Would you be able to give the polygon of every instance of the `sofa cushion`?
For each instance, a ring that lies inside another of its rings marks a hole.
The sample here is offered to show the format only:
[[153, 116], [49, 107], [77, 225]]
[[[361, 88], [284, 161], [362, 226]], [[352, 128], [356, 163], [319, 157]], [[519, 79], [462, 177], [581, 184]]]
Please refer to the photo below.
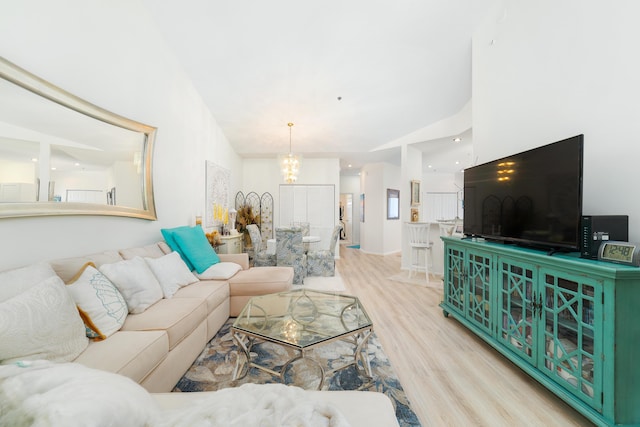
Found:
[[169, 339], [169, 349], [171, 350], [189, 334], [201, 323], [206, 319], [207, 315], [206, 304], [205, 300], [198, 298], [174, 298], [170, 299], [163, 299], [150, 307], [143, 313], [137, 314], [132, 314], [127, 317], [122, 329], [124, 331], [138, 331], [163, 330], [167, 332]]
[[165, 255], [157, 243], [145, 246], [123, 249], [122, 248], [119, 252], [121, 256], [125, 259], [130, 259], [134, 258], [138, 256], [145, 258], [157, 258]]
[[171, 233], [174, 240], [193, 266], [197, 273], [201, 273], [211, 266], [219, 262], [219, 257], [213, 249], [201, 227], [198, 226], [194, 227], [180, 228]]
[[226, 300], [229, 298], [229, 284], [225, 281], [200, 281], [192, 285], [181, 288], [175, 295], [175, 298], [196, 298], [205, 300], [207, 305], [207, 312], [210, 313]]
[[22, 293], [0, 304], [0, 363], [10, 363], [20, 360], [26, 360], [45, 359], [58, 362], [68, 362], [76, 358], [88, 345], [88, 340], [85, 334], [85, 328], [71, 296], [67, 291], [63, 282], [58, 276], [53, 276], [28, 289]]
[[128, 308], [125, 299], [112, 282], [104, 275], [96, 269], [94, 264], [89, 261], [67, 285], [67, 289], [74, 299], [86, 328], [86, 333], [89, 338], [102, 340], [113, 334], [122, 327], [128, 312]]
[[243, 268], [239, 264], [232, 262], [218, 262], [208, 268], [200, 274], [196, 273], [196, 276], [201, 280], [226, 280], [234, 276], [234, 275]]
[[294, 271], [292, 267], [284, 267], [269, 266], [265, 267], [255, 267], [245, 270], [240, 271], [233, 277], [228, 280], [230, 289], [230, 296], [252, 296], [278, 292], [290, 289], [292, 283]]
[[170, 254], [164, 255], [157, 258], [144, 257], [145, 260], [160, 284], [165, 298], [171, 298], [177, 291], [181, 287], [197, 282], [198, 278], [190, 271], [177, 252], [171, 252]]
[[166, 331], [118, 331], [106, 340], [90, 342], [87, 348], [73, 361], [90, 367], [124, 375], [136, 381], [140, 382], [165, 359], [169, 351], [169, 339]]
[[5, 301], [23, 292], [36, 284], [56, 275], [55, 271], [48, 263], [40, 262], [23, 267], [2, 272], [0, 272], [0, 302]]
[[145, 261], [139, 256], [129, 260], [124, 260], [111, 264], [104, 264], [98, 268], [118, 289], [122, 294], [127, 304], [129, 312], [133, 314], [141, 313], [154, 303], [163, 298], [163, 292], [161, 286]]
[[118, 251], [104, 251], [106, 252], [97, 253], [85, 256], [73, 257], [49, 261], [58, 276], [60, 276], [65, 283], [70, 281], [87, 262], [92, 262], [98, 269], [103, 264], [108, 264], [117, 262], [123, 260]]
[[194, 270], [194, 267], [187, 256], [180, 247], [175, 239], [174, 234], [177, 231], [190, 228], [189, 226], [182, 226], [169, 229], [161, 229], [161, 233], [167, 245], [174, 251], [178, 252], [179, 254], [190, 270]]

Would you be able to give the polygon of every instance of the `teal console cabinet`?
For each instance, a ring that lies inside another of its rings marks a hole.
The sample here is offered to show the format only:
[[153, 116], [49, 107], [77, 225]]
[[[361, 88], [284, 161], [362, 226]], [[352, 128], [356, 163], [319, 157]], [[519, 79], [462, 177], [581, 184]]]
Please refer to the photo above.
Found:
[[497, 243], [451, 237], [442, 237], [445, 246], [444, 293], [441, 305], [445, 315], [455, 318], [534, 378], [596, 424], [603, 426], [640, 426], [640, 268], [582, 259], [578, 253], [554, 254]]

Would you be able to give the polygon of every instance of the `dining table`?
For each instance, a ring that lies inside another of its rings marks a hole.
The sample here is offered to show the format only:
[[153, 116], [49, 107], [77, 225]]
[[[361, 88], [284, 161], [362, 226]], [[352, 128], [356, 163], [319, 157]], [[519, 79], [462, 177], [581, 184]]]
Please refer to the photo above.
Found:
[[[307, 236], [303, 236], [302, 239], [305, 250], [307, 253], [311, 244], [315, 243], [319, 243], [321, 240], [320, 236], [309, 235]], [[276, 254], [276, 239], [272, 238], [267, 240], [267, 253], [272, 254]]]

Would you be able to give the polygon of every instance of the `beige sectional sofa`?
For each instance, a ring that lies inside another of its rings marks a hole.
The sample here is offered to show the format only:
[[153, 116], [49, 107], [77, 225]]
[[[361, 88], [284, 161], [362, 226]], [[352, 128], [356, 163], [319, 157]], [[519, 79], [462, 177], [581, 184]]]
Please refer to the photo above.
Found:
[[[86, 340], [79, 354], [71, 361], [95, 370], [119, 374], [132, 380], [151, 392], [155, 402], [163, 409], [182, 408], [190, 412], [189, 406], [202, 398], [214, 396], [216, 392], [188, 393], [169, 393], [228, 318], [237, 316], [251, 296], [283, 291], [291, 288], [294, 270], [290, 267], [249, 267], [247, 254], [220, 255], [220, 261], [236, 263], [241, 269], [227, 279], [201, 280], [178, 289], [171, 298], [163, 298], [136, 314], [127, 314], [121, 328], [101, 341]], [[369, 392], [309, 392], [305, 395], [319, 404], [331, 404], [340, 411], [351, 426], [396, 426], [397, 422], [391, 402], [384, 394]], [[140, 257], [157, 259], [173, 252], [164, 241], [143, 247], [130, 248], [50, 261], [44, 270], [55, 272], [62, 288], [62, 282], [69, 284], [89, 262], [97, 268]], [[18, 291], [4, 292], [2, 288], [6, 283], [12, 286], [21, 281], [20, 275], [0, 271], [0, 322], [22, 311], [19, 304], [13, 306], [13, 314], [3, 317], [2, 308], [15, 295], [42, 281], [42, 271], [37, 274], [26, 274], [34, 283], [18, 283]], [[13, 368], [22, 362], [4, 360], [0, 353], [0, 392], [11, 395], [12, 391], [3, 389], [3, 363], [12, 362]], [[0, 325], [0, 341], [4, 334], [12, 339], [20, 339], [19, 335]], [[0, 404], [0, 422], [3, 416]]]
[[[160, 300], [140, 314], [129, 314], [120, 330], [103, 341], [90, 341], [87, 348], [75, 360], [83, 365], [124, 375], [134, 380], [151, 392], [169, 392], [202, 351], [207, 343], [216, 333], [229, 317], [236, 317], [250, 296], [290, 290], [294, 272], [290, 267], [250, 268], [247, 254], [220, 254], [222, 262], [235, 262], [243, 268], [228, 280], [201, 280], [191, 285], [180, 288], [172, 298]], [[147, 246], [99, 253], [83, 256], [50, 261], [51, 266], [64, 282], [68, 283], [87, 262], [91, 262], [97, 267], [136, 257], [158, 258], [170, 253], [171, 249], [163, 242]]]

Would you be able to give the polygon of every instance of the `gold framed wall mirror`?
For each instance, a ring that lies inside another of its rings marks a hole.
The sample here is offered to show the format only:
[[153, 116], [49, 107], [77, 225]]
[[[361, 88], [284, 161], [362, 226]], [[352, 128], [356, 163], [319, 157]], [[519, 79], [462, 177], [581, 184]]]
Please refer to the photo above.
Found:
[[152, 181], [152, 167], [153, 147], [156, 128], [114, 114], [77, 97], [0, 57], [0, 218], [57, 215], [111, 215], [156, 220]]

